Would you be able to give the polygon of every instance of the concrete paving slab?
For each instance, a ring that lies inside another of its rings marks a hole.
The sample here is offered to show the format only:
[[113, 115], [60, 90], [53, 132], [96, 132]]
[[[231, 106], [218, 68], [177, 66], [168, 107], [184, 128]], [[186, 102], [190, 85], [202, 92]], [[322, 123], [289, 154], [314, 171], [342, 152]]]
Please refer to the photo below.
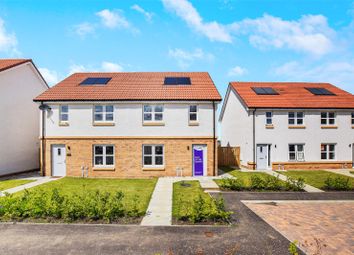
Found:
[[345, 176], [354, 178], [354, 174], [351, 174], [350, 171], [354, 171], [354, 169], [348, 170], [350, 169], [325, 169], [325, 171], [337, 174], [343, 175]]

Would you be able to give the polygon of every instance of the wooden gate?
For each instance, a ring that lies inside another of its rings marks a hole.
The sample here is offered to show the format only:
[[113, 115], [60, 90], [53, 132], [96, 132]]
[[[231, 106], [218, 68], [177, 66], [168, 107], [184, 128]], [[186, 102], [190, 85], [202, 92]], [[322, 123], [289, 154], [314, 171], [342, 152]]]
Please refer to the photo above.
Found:
[[218, 166], [227, 166], [240, 167], [240, 147], [218, 147]]

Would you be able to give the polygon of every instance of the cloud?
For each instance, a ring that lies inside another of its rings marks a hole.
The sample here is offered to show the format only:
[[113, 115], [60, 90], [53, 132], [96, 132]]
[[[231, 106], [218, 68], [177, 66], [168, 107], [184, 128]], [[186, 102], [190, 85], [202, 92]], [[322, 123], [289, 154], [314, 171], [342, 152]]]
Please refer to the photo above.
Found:
[[165, 8], [173, 12], [178, 16], [184, 20], [188, 25], [190, 27], [199, 33], [204, 35], [211, 41], [215, 41], [227, 43], [231, 43], [232, 39], [230, 34], [223, 25], [220, 24], [215, 21], [211, 22], [204, 22], [202, 18], [198, 12], [190, 2], [186, 0], [162, 0], [163, 4], [164, 4]]
[[120, 65], [116, 63], [108, 62], [102, 62], [101, 69], [106, 72], [121, 72], [123, 71], [123, 67]]
[[234, 66], [236, 67], [231, 68], [228, 73], [228, 76], [241, 76], [249, 72], [248, 71], [248, 70], [239, 66]]
[[326, 16], [320, 15], [304, 15], [298, 20], [286, 20], [266, 14], [265, 13], [262, 17], [254, 19], [245, 19], [239, 22], [232, 23], [229, 27], [232, 32], [240, 34], [245, 34], [249, 36], [249, 41], [255, 48], [274, 48], [278, 49], [285, 48], [318, 56], [324, 55], [330, 52], [333, 48], [333, 44], [332, 40], [336, 32], [329, 27]]
[[118, 28], [119, 29], [125, 29], [129, 30], [135, 34], [139, 33], [140, 31], [136, 28], [126, 19], [122, 13], [122, 11], [113, 11], [106, 9], [103, 10], [98, 12], [97, 11], [96, 15], [101, 18], [101, 24], [105, 27], [112, 29]]
[[177, 48], [173, 49], [169, 49], [168, 56], [175, 59], [180, 67], [184, 69], [189, 67], [195, 60], [204, 60], [211, 61], [215, 58], [214, 57], [213, 55], [209, 53], [205, 53], [203, 50], [198, 48], [193, 51], [187, 51]]
[[50, 70], [46, 68], [38, 68], [40, 72], [49, 85], [53, 85], [59, 82], [59, 76], [57, 72], [52, 70]]
[[354, 94], [354, 75], [353, 77], [354, 69], [354, 60], [350, 61], [328, 61], [324, 63], [318, 64], [309, 64], [306, 62], [291, 61], [284, 64], [275, 68], [272, 72], [274, 74], [280, 78], [293, 81], [299, 81], [322, 82], [327, 82], [335, 84], [348, 91]]
[[95, 32], [95, 26], [93, 24], [86, 22], [84, 22], [74, 26], [74, 32], [81, 37], [85, 37], [87, 34], [91, 34]]
[[20, 54], [17, 48], [17, 43], [18, 45], [17, 39], [14, 33], [9, 33], [6, 31], [5, 24], [4, 20], [0, 18], [0, 51], [9, 53], [12, 55], [18, 55]]
[[149, 22], [153, 21], [152, 20], [152, 18], [154, 14], [152, 12], [148, 12], [144, 9], [138, 5], [137, 4], [133, 4], [135, 5], [131, 6], [131, 10], [132, 9], [144, 15], [146, 20]]
[[123, 67], [123, 66], [117, 63], [110, 62], [106, 61], [103, 61], [100, 66], [83, 65], [79, 64], [72, 64], [69, 69], [69, 74], [71, 74], [79, 72], [122, 72], [124, 68]]

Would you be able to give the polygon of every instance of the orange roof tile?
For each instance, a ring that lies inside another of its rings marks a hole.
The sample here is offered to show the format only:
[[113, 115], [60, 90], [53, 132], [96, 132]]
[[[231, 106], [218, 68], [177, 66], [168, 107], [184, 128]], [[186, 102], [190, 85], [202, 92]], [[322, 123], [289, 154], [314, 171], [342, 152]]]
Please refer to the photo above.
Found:
[[0, 59], [0, 72], [5, 70], [16, 66], [27, 62], [31, 62], [33, 60], [29, 59]]
[[[129, 100], [211, 100], [220, 101], [221, 97], [216, 88], [211, 78], [207, 72], [121, 72], [117, 73], [75, 73], [35, 98], [34, 101], [76, 101]], [[83, 86], [79, 83], [90, 77], [111, 77], [112, 79], [105, 85]], [[191, 81], [191, 85], [163, 85], [165, 77], [190, 77]]]
[[[237, 92], [248, 108], [299, 108], [307, 109], [305, 108], [318, 109], [354, 109], [354, 95], [328, 83], [316, 83], [294, 82], [230, 82], [230, 86]], [[270, 87], [280, 94], [278, 95], [258, 95], [253, 91], [252, 87]], [[324, 88], [335, 94], [334, 96], [314, 95], [305, 88]]]

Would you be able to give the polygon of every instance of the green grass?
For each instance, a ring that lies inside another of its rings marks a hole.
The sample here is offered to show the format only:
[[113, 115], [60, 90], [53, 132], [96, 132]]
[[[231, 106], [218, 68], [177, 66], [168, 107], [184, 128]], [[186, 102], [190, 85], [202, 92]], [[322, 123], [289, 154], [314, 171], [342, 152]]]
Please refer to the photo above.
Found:
[[179, 215], [179, 213], [182, 209], [183, 211], [182, 206], [188, 204], [192, 205], [195, 199], [197, 199], [199, 195], [200, 195], [206, 199], [210, 199], [210, 196], [202, 190], [201, 185], [200, 187], [199, 181], [185, 181], [184, 183], [191, 186], [181, 186], [182, 182], [177, 182], [173, 184], [173, 206], [172, 211], [173, 217], [177, 218]]
[[[242, 172], [236, 169], [235, 169], [228, 167], [221, 167], [221, 170], [239, 179], [243, 180], [245, 187], [250, 187], [250, 180], [251, 176], [258, 176], [263, 179], [271, 175], [265, 174], [267, 173], [253, 172], [255, 173], [249, 172]], [[221, 183], [221, 180], [214, 180], [218, 185]], [[280, 182], [284, 184], [284, 182], [282, 181]]]
[[29, 183], [36, 181], [34, 180], [25, 180], [19, 179], [15, 179], [13, 180], [4, 180], [0, 181], [0, 191], [2, 191], [15, 187]]
[[[146, 211], [148, 205], [157, 180], [158, 179], [110, 179], [82, 178], [65, 177], [59, 180], [54, 181], [35, 187], [30, 190], [39, 189], [44, 192], [54, 190], [52, 189], [57, 188], [63, 194], [67, 194], [74, 193], [79, 190], [83, 189], [88, 190], [99, 190], [104, 192], [106, 191], [112, 193], [119, 191], [123, 191], [125, 196], [123, 200], [123, 204], [128, 207], [128, 208], [132, 206], [132, 202], [137, 196], [138, 200], [139, 210]], [[20, 193], [16, 195], [21, 195], [22, 192], [18, 192]]]
[[325, 180], [329, 177], [336, 178], [334, 177], [338, 177], [345, 178], [343, 179], [349, 178], [349, 182], [351, 185], [351, 187], [354, 187], [354, 178], [344, 176], [339, 174], [331, 173], [326, 171], [318, 170], [312, 171], [308, 170], [294, 171], [296, 170], [292, 171], [285, 171], [279, 172], [283, 175], [284, 175], [297, 178], [301, 177], [305, 179], [305, 183], [320, 189], [323, 189], [325, 184]]
[[354, 171], [350, 171], [351, 174], [354, 174]]

